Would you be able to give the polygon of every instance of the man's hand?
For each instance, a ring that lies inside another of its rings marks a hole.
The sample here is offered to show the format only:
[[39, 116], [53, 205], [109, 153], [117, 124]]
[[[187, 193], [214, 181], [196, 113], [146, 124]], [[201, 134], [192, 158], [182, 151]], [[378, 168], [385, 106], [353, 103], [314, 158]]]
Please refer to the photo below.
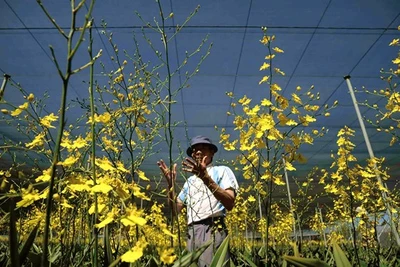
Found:
[[157, 162], [157, 164], [165, 177], [167, 181], [169, 188], [171, 188], [174, 184], [176, 180], [176, 173], [177, 164], [175, 163], [172, 168], [172, 170], [170, 170], [163, 160], [161, 160]]
[[207, 166], [207, 156], [204, 156], [202, 159], [197, 161], [191, 158], [185, 158], [185, 159], [182, 164], [183, 166], [182, 170], [188, 172], [192, 173], [201, 178], [205, 175]]
[[174, 216], [175, 215], [179, 214], [183, 207], [183, 203], [180, 200], [176, 199], [175, 191], [173, 187], [175, 183], [177, 174], [176, 170], [177, 168], [177, 164], [175, 163], [172, 167], [172, 169], [168, 168], [168, 167], [163, 160], [161, 160], [157, 162], [157, 164], [165, 177], [167, 181], [168, 185], [168, 202], [173, 211]]

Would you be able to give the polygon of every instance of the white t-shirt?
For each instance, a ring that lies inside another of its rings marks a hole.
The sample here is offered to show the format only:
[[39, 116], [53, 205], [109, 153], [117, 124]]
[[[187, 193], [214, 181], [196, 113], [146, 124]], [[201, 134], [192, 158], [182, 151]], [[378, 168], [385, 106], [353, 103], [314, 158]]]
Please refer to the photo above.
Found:
[[[224, 216], [226, 211], [225, 208], [214, 196], [201, 179], [194, 175], [192, 175], [187, 180], [177, 198], [186, 205], [187, 209], [188, 224], [211, 217]], [[207, 166], [207, 172], [216, 184], [223, 189], [227, 189], [229, 188], [237, 191], [239, 187], [234, 174], [230, 168], [225, 166]]]

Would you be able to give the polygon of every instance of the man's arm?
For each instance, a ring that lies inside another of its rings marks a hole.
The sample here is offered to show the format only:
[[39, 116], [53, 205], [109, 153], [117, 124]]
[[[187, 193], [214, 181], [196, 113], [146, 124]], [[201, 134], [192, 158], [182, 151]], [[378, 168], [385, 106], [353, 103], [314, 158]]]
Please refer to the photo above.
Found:
[[222, 188], [216, 184], [206, 171], [202, 176], [203, 177], [200, 177], [204, 183], [210, 190], [213, 194], [217, 200], [219, 200], [222, 204], [228, 211], [232, 210], [234, 206], [235, 196], [235, 192], [232, 188], [224, 189]]

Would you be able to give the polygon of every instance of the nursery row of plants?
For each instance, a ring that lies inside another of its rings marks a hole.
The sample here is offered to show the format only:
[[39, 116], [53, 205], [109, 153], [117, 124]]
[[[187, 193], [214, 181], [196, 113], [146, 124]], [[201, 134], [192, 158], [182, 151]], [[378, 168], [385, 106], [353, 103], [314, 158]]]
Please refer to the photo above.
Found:
[[[16, 127], [24, 143], [2, 136], [0, 147], [0, 160], [9, 163], [7, 168], [1, 169], [0, 264], [6, 266], [190, 266], [206, 247], [190, 253], [185, 250], [186, 226], [184, 213], [174, 220], [167, 208], [167, 193], [163, 177], [146, 174], [141, 165], [156, 152], [159, 143], [169, 146], [169, 166], [183, 157], [183, 153], [175, 156], [174, 128], [185, 123], [174, 121], [172, 106], [179, 102], [180, 90], [186, 90], [188, 82], [198, 71], [202, 61], [212, 55], [207, 37], [173, 69], [169, 63], [170, 44], [190, 19], [198, 12], [198, 8], [170, 34], [163, 25], [174, 14], [164, 15], [161, 3], [157, 0], [160, 16], [155, 24], [143, 20], [144, 31], [133, 39], [135, 50], [132, 54], [119, 50], [105, 22], [101, 23], [117, 70], [102, 68], [102, 51], [93, 51], [93, 27], [92, 12], [95, 0], [87, 4], [87, 12], [82, 8], [85, 1], [72, 5], [71, 13], [73, 22], [68, 31], [59, 26], [42, 2], [37, 1], [59, 34], [64, 37], [68, 54], [65, 59], [57, 58], [57, 51], [50, 49], [60, 80], [61, 99], [52, 99], [52, 92], [41, 96], [27, 91], [11, 77], [5, 76], [0, 96], [1, 124]], [[391, 178], [383, 157], [359, 161], [353, 154], [355, 146], [351, 139], [360, 133], [344, 125], [337, 133], [337, 150], [333, 153], [330, 169], [315, 166], [308, 176], [291, 184], [292, 193], [286, 191], [285, 174], [296, 171], [296, 166], [308, 163], [300, 148], [313, 144], [316, 139], [323, 138], [328, 129], [313, 127], [319, 118], [330, 115], [340, 103], [320, 105], [318, 88], [302, 88], [300, 84], [288, 97], [274, 78], [285, 74], [276, 62], [285, 49], [274, 44], [276, 37], [264, 27], [260, 33], [260, 45], [265, 47], [265, 61], [260, 69], [259, 91], [266, 97], [256, 104], [252, 99], [227, 92], [227, 98], [231, 98], [231, 122], [239, 138], [234, 138], [223, 128], [219, 128], [220, 143], [226, 150], [240, 152], [234, 162], [226, 162], [245, 180], [237, 196], [234, 209], [228, 213], [226, 224], [230, 234], [214, 257], [213, 266], [221, 266], [228, 250], [231, 254], [230, 266], [400, 266], [399, 210], [400, 196], [397, 187], [388, 189], [384, 183]], [[366, 120], [382, 134], [391, 136], [390, 146], [399, 146], [400, 113], [400, 96], [397, 88], [400, 71], [400, 55], [394, 50], [393, 69], [380, 74], [386, 87], [363, 93], [373, 95], [377, 101], [361, 103], [376, 111], [376, 120]], [[66, 102], [72, 76], [83, 72], [87, 73], [88, 96], [72, 102]], [[158, 34], [165, 51], [153, 50], [159, 61], [149, 63], [137, 44], [137, 38], [144, 38], [150, 47], [154, 45], [146, 34], [149, 29]], [[195, 68], [187, 70], [180, 87], [174, 88], [171, 82], [194, 58], [200, 58]], [[69, 108], [81, 108], [81, 116], [76, 122], [66, 124]], [[86, 64], [74, 69], [77, 51], [86, 50], [88, 59]], [[21, 103], [8, 102], [8, 90], [20, 91]], [[94, 78], [95, 66], [110, 80], [105, 84], [100, 84]], [[46, 106], [49, 101], [60, 101], [58, 111], [48, 112]], [[332, 205], [321, 208], [318, 204], [323, 197]], [[277, 191], [288, 195], [283, 199], [275, 198]], [[387, 45], [400, 46], [399, 38]], [[79, 22], [77, 13], [86, 15]], [[386, 102], [383, 106], [373, 105], [379, 101]], [[64, 70], [60, 61], [67, 63]]]

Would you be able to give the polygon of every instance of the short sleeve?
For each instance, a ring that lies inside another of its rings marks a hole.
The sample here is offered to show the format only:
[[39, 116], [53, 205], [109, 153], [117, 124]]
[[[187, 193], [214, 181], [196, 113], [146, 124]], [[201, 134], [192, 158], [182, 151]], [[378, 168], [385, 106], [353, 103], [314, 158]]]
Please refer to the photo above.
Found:
[[188, 191], [188, 182], [186, 181], [177, 198], [182, 202], [185, 203], [187, 197]]
[[218, 183], [219, 186], [223, 189], [232, 189], [236, 192], [239, 188], [235, 175], [229, 167], [224, 166], [220, 171], [221, 171], [220, 175], [221, 179]]

